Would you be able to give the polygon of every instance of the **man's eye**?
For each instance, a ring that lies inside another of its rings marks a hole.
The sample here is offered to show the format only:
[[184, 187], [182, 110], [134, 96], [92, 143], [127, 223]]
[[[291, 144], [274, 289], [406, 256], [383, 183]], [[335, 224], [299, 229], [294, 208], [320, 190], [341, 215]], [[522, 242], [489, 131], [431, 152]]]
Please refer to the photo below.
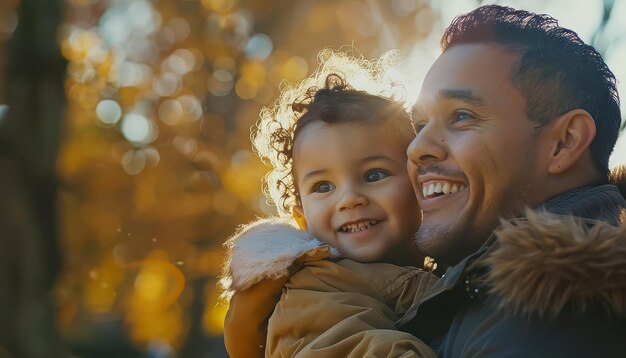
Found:
[[462, 111], [457, 111], [456, 113], [455, 111], [454, 117], [456, 121], [463, 121], [476, 118], [474, 115], [468, 112]]
[[326, 193], [331, 191], [334, 189], [334, 185], [330, 183], [326, 182], [320, 182], [322, 183], [317, 183], [313, 188], [313, 192], [320, 193]]
[[389, 176], [389, 173], [378, 169], [376, 170], [372, 170], [368, 171], [365, 175], [365, 182], [374, 182], [379, 181]]
[[413, 125], [414, 130], [416, 134], [420, 132], [426, 125], [427, 124], [425, 121], [421, 121], [419, 122], [414, 122]]

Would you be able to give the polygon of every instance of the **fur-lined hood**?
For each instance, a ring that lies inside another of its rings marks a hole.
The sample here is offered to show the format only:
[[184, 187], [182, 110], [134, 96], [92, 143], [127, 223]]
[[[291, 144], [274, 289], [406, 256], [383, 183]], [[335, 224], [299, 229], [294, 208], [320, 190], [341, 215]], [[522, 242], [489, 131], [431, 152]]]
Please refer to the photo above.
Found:
[[524, 315], [555, 316], [565, 307], [569, 306], [579, 312], [585, 311], [589, 306], [600, 304], [612, 312], [622, 316], [626, 315], [626, 210], [622, 211], [622, 224], [616, 227], [604, 222], [595, 222], [567, 216], [533, 212], [529, 210], [526, 218], [506, 222], [496, 231], [497, 241], [488, 253], [475, 264], [489, 266], [486, 282], [491, 292], [500, 297], [500, 307], [508, 311]]
[[226, 298], [236, 291], [244, 290], [257, 283], [267, 279], [275, 279], [289, 274], [289, 269], [294, 263], [339, 256], [336, 249], [323, 243], [306, 232], [295, 227], [288, 220], [279, 218], [259, 219], [249, 224], [241, 226], [237, 231], [224, 245], [227, 249], [227, 254], [220, 281]]

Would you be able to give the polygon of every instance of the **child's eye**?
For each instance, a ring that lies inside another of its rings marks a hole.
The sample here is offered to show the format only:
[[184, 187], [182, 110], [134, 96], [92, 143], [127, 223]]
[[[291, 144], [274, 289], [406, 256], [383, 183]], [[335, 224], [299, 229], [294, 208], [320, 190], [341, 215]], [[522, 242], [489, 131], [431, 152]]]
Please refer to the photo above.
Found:
[[312, 191], [316, 193], [326, 193], [331, 191], [335, 188], [334, 185], [328, 182], [321, 182], [316, 184], [315, 184]]
[[365, 182], [374, 182], [379, 181], [389, 176], [389, 175], [390, 174], [385, 171], [378, 169], [374, 169], [376, 170], [371, 170], [366, 173], [365, 176]]

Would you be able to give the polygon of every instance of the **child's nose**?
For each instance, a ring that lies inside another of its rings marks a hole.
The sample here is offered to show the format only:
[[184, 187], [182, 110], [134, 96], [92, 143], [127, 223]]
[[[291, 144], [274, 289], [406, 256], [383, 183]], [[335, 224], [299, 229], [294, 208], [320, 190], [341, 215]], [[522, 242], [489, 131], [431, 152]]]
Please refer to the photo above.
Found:
[[338, 204], [339, 210], [348, 210], [360, 206], [364, 206], [368, 204], [368, 200], [366, 196], [362, 194], [358, 191], [353, 188], [346, 188], [343, 194], [339, 203]]

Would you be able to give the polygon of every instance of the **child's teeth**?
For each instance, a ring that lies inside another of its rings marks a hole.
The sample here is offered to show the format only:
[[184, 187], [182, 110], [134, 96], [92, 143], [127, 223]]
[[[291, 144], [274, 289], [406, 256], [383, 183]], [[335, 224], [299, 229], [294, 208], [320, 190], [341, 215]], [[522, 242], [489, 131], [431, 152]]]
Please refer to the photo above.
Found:
[[361, 222], [354, 224], [349, 224], [344, 226], [341, 230], [347, 232], [356, 232], [365, 230], [376, 224], [376, 221], [371, 220], [373, 221]]

